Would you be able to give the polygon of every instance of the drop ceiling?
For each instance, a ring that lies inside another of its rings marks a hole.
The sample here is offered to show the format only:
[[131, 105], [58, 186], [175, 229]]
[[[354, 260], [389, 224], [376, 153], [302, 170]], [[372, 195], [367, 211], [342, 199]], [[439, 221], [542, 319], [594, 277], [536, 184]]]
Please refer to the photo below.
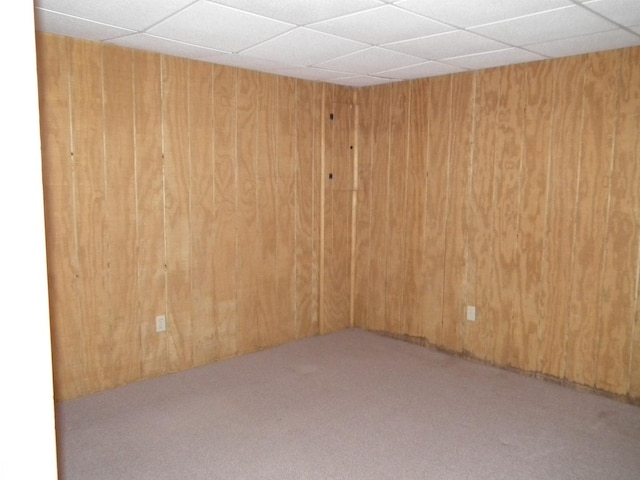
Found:
[[351, 86], [365, 86], [574, 55], [640, 45], [640, 0], [173, 0], [34, 0], [36, 29], [40, 31], [276, 74]]

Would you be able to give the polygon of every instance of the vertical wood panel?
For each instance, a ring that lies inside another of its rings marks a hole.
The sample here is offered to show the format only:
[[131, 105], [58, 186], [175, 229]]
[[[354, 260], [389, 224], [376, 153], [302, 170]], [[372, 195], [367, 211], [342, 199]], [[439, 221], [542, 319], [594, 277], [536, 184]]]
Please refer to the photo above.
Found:
[[520, 348], [520, 344], [510, 345], [510, 332], [513, 325], [521, 325], [522, 319], [513, 317], [514, 299], [517, 295], [517, 261], [516, 257], [517, 235], [519, 220], [519, 182], [522, 153], [523, 119], [524, 107], [522, 91], [524, 86], [524, 71], [522, 66], [511, 66], [501, 69], [500, 92], [496, 133], [495, 174], [496, 188], [493, 208], [494, 242], [494, 280], [491, 286], [491, 305], [490, 309], [494, 335], [493, 362], [500, 365], [508, 365], [510, 349]]
[[357, 132], [358, 177], [357, 206], [355, 260], [354, 305], [354, 326], [359, 327], [365, 327], [369, 314], [368, 293], [370, 265], [371, 260], [370, 251], [371, 233], [372, 171], [372, 160], [373, 156], [371, 128], [373, 112], [371, 107], [374, 89], [363, 89], [358, 92], [357, 104], [359, 109]]
[[302, 337], [314, 333], [314, 317], [317, 322], [317, 305], [314, 301], [316, 292], [317, 270], [315, 266], [317, 218], [315, 210], [317, 189], [317, 185], [320, 180], [314, 168], [318, 160], [316, 154], [314, 132], [318, 124], [319, 110], [315, 108], [314, 99], [316, 95], [316, 85], [310, 82], [298, 82], [296, 93], [296, 121], [298, 132], [296, 139], [297, 154], [295, 191], [297, 208], [296, 225], [296, 296], [297, 336]]
[[111, 365], [115, 385], [128, 383], [140, 378], [140, 334], [136, 317], [137, 301], [136, 292], [137, 268], [136, 261], [137, 216], [135, 199], [136, 191], [135, 179], [133, 55], [132, 51], [108, 46], [104, 51], [103, 64], [106, 173], [106, 211], [108, 235], [109, 277], [109, 292], [112, 298], [118, 298], [118, 302], [112, 302]]
[[494, 255], [494, 223], [493, 207], [495, 186], [494, 175], [496, 126], [500, 86], [500, 69], [493, 69], [477, 73], [476, 84], [476, 103], [474, 107], [474, 149], [473, 153], [469, 212], [469, 248], [467, 278], [469, 292], [467, 299], [470, 305], [475, 305], [477, 309], [476, 323], [465, 323], [464, 350], [472, 355], [484, 360], [492, 359], [492, 343], [494, 334], [490, 295], [495, 280], [492, 262]]
[[[47, 226], [51, 271], [52, 332], [54, 336], [57, 399], [71, 398], [142, 378], [147, 378], [318, 333], [320, 181], [321, 123], [322, 85], [202, 63], [39, 34], [39, 66], [40, 71]], [[167, 314], [168, 333], [155, 332], [155, 316]], [[303, 179], [298, 150], [303, 144], [309, 158]], [[350, 102], [352, 89], [335, 88], [337, 100]], [[299, 126], [298, 111], [306, 111], [306, 129]], [[307, 87], [307, 96], [298, 96], [298, 85]], [[300, 247], [302, 230], [305, 236], [305, 254]], [[303, 303], [307, 306], [304, 315], [296, 310]]]
[[166, 313], [166, 270], [164, 204], [164, 163], [162, 151], [162, 120], [161, 65], [160, 57], [151, 53], [134, 52], [134, 91], [136, 143], [136, 203], [138, 224], [137, 231], [137, 289], [138, 309], [137, 320], [140, 329], [141, 347], [141, 356], [140, 360], [143, 378], [159, 375], [167, 372], [168, 348], [167, 334], [156, 334], [154, 316]]
[[389, 167], [389, 133], [390, 123], [389, 119], [391, 91], [389, 86], [375, 87], [372, 103], [372, 134], [373, 138], [372, 149], [375, 153], [375, 157], [371, 163], [371, 183], [373, 191], [371, 209], [371, 247], [373, 256], [370, 265], [368, 302], [369, 306], [369, 315], [367, 319], [367, 328], [376, 331], [381, 331], [385, 329], [386, 311], [385, 301], [386, 295], [385, 281], [386, 277], [387, 233], [387, 210]]
[[427, 278], [424, 293], [425, 297], [424, 332], [425, 338], [431, 343], [437, 345], [441, 344], [443, 318], [442, 313], [445, 249], [445, 227], [447, 220], [448, 183], [450, 115], [451, 97], [451, 76], [443, 76], [431, 80], [429, 99], [429, 129], [427, 137], [427, 170], [424, 244], [425, 242], [425, 261]]
[[258, 244], [256, 182], [257, 174], [256, 168], [257, 142], [256, 136], [257, 128], [257, 74], [249, 71], [237, 71], [238, 82], [236, 142], [238, 169], [237, 219], [238, 231], [237, 272], [238, 287], [237, 298], [238, 315], [237, 328], [239, 353], [255, 350], [258, 346], [256, 296], [255, 279], [258, 273]]
[[190, 172], [191, 166], [190, 153], [188, 60], [175, 57], [162, 57], [163, 126], [163, 137], [165, 164], [164, 178], [165, 188], [165, 222], [167, 273], [167, 330], [169, 345], [169, 371], [185, 369], [193, 364], [193, 354], [192, 347], [193, 335], [191, 289], [191, 257]]
[[518, 224], [517, 295], [514, 300], [514, 320], [510, 334], [510, 344], [514, 346], [510, 352], [509, 364], [525, 370], [536, 371], [538, 364], [539, 325], [544, 326], [547, 320], [545, 299], [542, 295], [542, 256], [544, 249], [544, 228], [548, 211], [548, 173], [550, 154], [550, 143], [552, 128], [552, 105], [554, 81], [554, 64], [550, 62], [540, 62], [531, 65], [525, 72], [525, 111], [522, 156], [522, 166], [520, 176], [520, 219]]
[[352, 209], [354, 181], [353, 172], [353, 119], [353, 105], [349, 103], [348, 89], [333, 86], [328, 88], [325, 100], [328, 112], [333, 116], [326, 115], [326, 127], [325, 158], [327, 175], [331, 174], [333, 179], [327, 178], [324, 199], [324, 264], [322, 333], [328, 333], [350, 326], [351, 294], [352, 225], [353, 218]]
[[[401, 332], [412, 337], [423, 337], [426, 314], [426, 298], [425, 293], [429, 277], [426, 258], [426, 215], [428, 162], [427, 143], [430, 122], [434, 120], [429, 116], [430, 102], [430, 90], [431, 84], [429, 80], [412, 81], [411, 103], [409, 123], [409, 159], [407, 170], [406, 203], [406, 287], [404, 293], [402, 328]], [[371, 257], [376, 258], [375, 251]]]
[[616, 126], [607, 233], [601, 290], [599, 294], [601, 302], [598, 318], [607, 320], [599, 323], [598, 341], [596, 387], [601, 389], [619, 394], [625, 394], [629, 388], [630, 363], [634, 323], [637, 318], [637, 298], [639, 258], [640, 224], [640, 103], [640, 49], [629, 49], [621, 53], [620, 79], [617, 85], [619, 107]]
[[50, 310], [52, 335], [53, 371], [55, 396], [59, 399], [74, 397], [89, 389], [89, 366], [83, 361], [82, 322], [79, 314], [78, 293], [78, 264], [75, 221], [74, 176], [71, 152], [70, 70], [69, 43], [65, 37], [51, 37], [38, 34], [37, 40], [41, 141], [43, 164], [43, 193], [44, 197]]
[[190, 187], [190, 242], [191, 254], [190, 258], [191, 280], [191, 303], [193, 338], [193, 357], [194, 365], [204, 365], [217, 359], [217, 327], [215, 319], [214, 278], [213, 264], [215, 257], [214, 240], [216, 233], [214, 206], [213, 120], [213, 67], [209, 64], [197, 62], [190, 62], [188, 76], [189, 147], [191, 163], [189, 183]]
[[581, 142], [581, 160], [577, 202], [575, 254], [572, 274], [573, 280], [571, 293], [567, 351], [567, 378], [580, 384], [594, 386], [596, 377], [598, 317], [601, 299], [599, 295], [601, 291], [604, 246], [606, 239], [606, 221], [608, 214], [613, 141], [615, 133], [615, 126], [617, 94], [616, 90], [619, 68], [619, 56], [588, 55], [587, 60], [587, 69], [584, 88], [583, 123]]
[[406, 272], [405, 245], [407, 186], [408, 133], [407, 126], [409, 122], [411, 85], [408, 81], [391, 85], [389, 121], [390, 123], [388, 184], [389, 194], [387, 201], [388, 222], [385, 291], [385, 331], [402, 331], [402, 312], [403, 308]]
[[237, 275], [236, 264], [238, 255], [237, 244], [238, 240], [237, 233], [238, 212], [237, 207], [237, 194], [238, 190], [236, 149], [237, 115], [236, 107], [237, 90], [236, 71], [228, 67], [215, 65], [214, 70], [214, 126], [213, 130], [214, 152], [214, 210], [213, 267], [214, 281], [213, 285], [214, 305], [214, 316], [217, 328], [217, 358], [227, 358], [238, 354], [237, 335]]
[[579, 176], [580, 160], [579, 142], [582, 129], [582, 114], [584, 63], [582, 58], [574, 57], [560, 60], [554, 63], [556, 81], [553, 96], [549, 175], [548, 213], [545, 229], [541, 294], [547, 299], [546, 320], [540, 327], [540, 336], [538, 370], [545, 374], [563, 378], [566, 370], [566, 347], [569, 312], [569, 301], [572, 279], [571, 274], [573, 262], [574, 228], [576, 209], [577, 180]]
[[89, 375], [90, 389], [107, 389], [115, 384], [109, 372], [111, 356], [113, 326], [108, 277], [108, 267], [105, 176], [102, 54], [104, 50], [97, 44], [86, 42], [72, 42], [70, 47], [71, 65], [72, 150], [75, 176], [75, 207], [77, 231], [79, 270], [78, 296], [82, 326], [81, 334], [77, 341], [82, 342]]
[[276, 302], [277, 288], [275, 275], [277, 259], [277, 239], [278, 207], [276, 199], [277, 154], [276, 150], [277, 104], [277, 77], [270, 75], [258, 74], [257, 111], [257, 140], [256, 165], [257, 183], [256, 188], [258, 249], [256, 286], [257, 302], [258, 347], [266, 347], [274, 345], [277, 334]]
[[449, 183], [449, 195], [447, 221], [445, 235], [445, 265], [443, 295], [443, 313], [442, 346], [446, 349], [458, 352], [462, 350], [462, 344], [465, 315], [464, 311], [466, 290], [465, 286], [467, 239], [467, 215], [469, 192], [469, 178], [473, 141], [472, 130], [474, 91], [474, 74], [453, 75], [451, 79], [451, 118]]
[[278, 79], [276, 156], [277, 166], [276, 202], [277, 206], [276, 261], [276, 336], [274, 340], [276, 344], [292, 341], [296, 338], [299, 329], [296, 308], [297, 289], [296, 280], [296, 210], [298, 201], [296, 188], [296, 166], [298, 159], [296, 152], [296, 97], [297, 83], [295, 79], [283, 77]]

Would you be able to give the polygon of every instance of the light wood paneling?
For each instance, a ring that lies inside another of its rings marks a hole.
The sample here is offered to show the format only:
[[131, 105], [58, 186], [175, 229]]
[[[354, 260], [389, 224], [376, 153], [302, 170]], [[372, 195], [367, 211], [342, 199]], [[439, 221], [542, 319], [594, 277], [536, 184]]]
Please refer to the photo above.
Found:
[[[516, 368], [639, 399], [640, 384], [638, 344], [639, 199], [636, 186], [638, 182], [638, 49], [634, 48], [415, 81], [400, 86], [373, 87], [357, 95], [367, 103], [371, 119], [359, 121], [359, 138], [373, 146], [360, 164], [360, 176], [369, 181], [369, 192], [359, 197], [370, 220], [358, 219], [356, 244], [368, 252], [357, 252], [356, 272], [367, 272], [368, 282], [356, 281], [355, 304], [359, 325], [473, 357], [500, 366]], [[476, 305], [476, 322], [465, 321], [465, 305]], [[398, 290], [402, 289], [403, 321], [398, 321]], [[406, 133], [406, 147], [397, 145], [397, 131]], [[393, 153], [409, 151], [406, 166]], [[394, 95], [400, 88], [408, 88], [406, 95]], [[398, 214], [406, 203], [406, 215], [398, 219]]]
[[[640, 49], [629, 49], [356, 90], [38, 34], [38, 51], [45, 202], [56, 398], [66, 399], [351, 325], [402, 336], [502, 366], [510, 366], [640, 399], [640, 335], [638, 302], [640, 234], [639, 175]], [[340, 110], [348, 128], [333, 131], [327, 114]], [[156, 333], [154, 317], [168, 315], [168, 333]], [[465, 321], [465, 305], [477, 306], [477, 322]], [[335, 169], [337, 183], [324, 178]], [[350, 150], [338, 164], [343, 144]]]
[[215, 236], [214, 188], [213, 127], [213, 88], [214, 78], [212, 65], [192, 62], [188, 66], [188, 107], [189, 143], [191, 166], [189, 174], [190, 192], [190, 267], [192, 327], [193, 340], [192, 344], [194, 365], [201, 365], [209, 363], [217, 359], [217, 322], [215, 309], [214, 280], [215, 244], [212, 240]]
[[167, 272], [167, 326], [169, 371], [179, 371], [193, 365], [193, 351], [191, 347], [193, 340], [191, 269], [192, 256], [191, 251], [191, 171], [189, 109], [189, 60], [172, 57], [162, 57], [162, 99], [164, 175], [165, 200], [164, 204], [165, 226], [165, 241]]
[[237, 71], [228, 67], [215, 65], [214, 70], [214, 90], [213, 94], [214, 108], [213, 116], [214, 172], [213, 188], [214, 200], [214, 235], [212, 239], [213, 249], [212, 265], [213, 277], [214, 315], [216, 327], [217, 357], [221, 359], [231, 357], [238, 353], [237, 336], [237, 259], [238, 244], [237, 227], [237, 198], [238, 194], [236, 146], [237, 124]]
[[71, 154], [70, 67], [69, 45], [65, 38], [53, 37], [38, 48], [38, 78], [40, 89], [41, 144], [43, 161], [43, 188], [44, 192], [48, 274], [52, 339], [52, 351], [56, 360], [53, 364], [53, 373], [60, 397], [74, 397], [87, 390], [89, 385], [88, 366], [82, 353], [82, 337], [83, 325], [79, 314], [78, 293], [78, 259], [75, 214], [75, 196], [73, 158]]
[[137, 246], [137, 294], [138, 310], [136, 320], [140, 328], [141, 348], [140, 364], [143, 378], [159, 375], [167, 372], [168, 348], [167, 334], [156, 334], [155, 316], [166, 313], [166, 267], [164, 199], [164, 160], [162, 152], [162, 107], [161, 84], [161, 58], [156, 55], [140, 52], [134, 52], [134, 90], [136, 178]]
[[406, 272], [406, 256], [405, 243], [407, 193], [408, 131], [407, 127], [410, 110], [405, 107], [410, 103], [410, 83], [406, 82], [391, 84], [389, 117], [388, 188], [389, 192], [398, 192], [398, 195], [389, 195], [387, 199], [387, 259], [385, 273], [385, 291], [384, 299], [386, 307], [385, 320], [385, 330], [393, 331], [402, 330], [404, 297]]
[[112, 342], [112, 311], [110, 285], [108, 279], [109, 262], [106, 195], [106, 175], [104, 133], [103, 88], [103, 50], [99, 45], [85, 42], [71, 42], [70, 46], [71, 68], [71, 102], [72, 152], [74, 168], [75, 201], [74, 205], [78, 251], [78, 288], [79, 315], [81, 319], [90, 318], [94, 321], [90, 323], [83, 322], [78, 340], [86, 344], [85, 358], [87, 369], [93, 375], [93, 381], [98, 389], [106, 389], [114, 386], [113, 378], [109, 373]]
[[430, 82], [428, 102], [429, 128], [427, 134], [423, 137], [425, 142], [426, 158], [425, 210], [424, 243], [424, 267], [427, 277], [422, 294], [424, 298], [423, 323], [423, 334], [431, 344], [441, 345], [443, 317], [442, 313], [445, 266], [444, 265], [446, 239], [445, 230], [447, 221], [449, 193], [448, 189], [449, 179], [449, 164], [450, 160], [449, 149], [451, 99], [451, 76], [442, 76]]
[[[44, 175], [56, 399], [65, 400], [138, 380], [185, 369], [318, 333], [319, 291], [320, 174], [322, 85], [320, 84], [48, 35], [38, 34]], [[167, 314], [167, 333], [155, 332], [155, 316]], [[334, 95], [342, 101], [351, 98], [352, 90], [336, 86]]]
[[554, 81], [554, 64], [550, 62], [540, 62], [533, 65], [525, 70], [524, 121], [522, 141], [522, 162], [520, 173], [519, 212], [516, 253], [517, 271], [517, 294], [514, 300], [513, 323], [511, 327], [509, 342], [512, 347], [509, 353], [509, 364], [527, 371], [536, 371], [538, 364], [539, 338], [539, 325], [545, 325], [547, 316], [542, 277], [545, 223], [548, 215], [548, 197], [550, 146], [552, 127], [552, 105]]
[[105, 158], [111, 159], [105, 163], [106, 185], [106, 225], [109, 256], [108, 269], [109, 295], [120, 300], [112, 303], [110, 315], [112, 324], [110, 335], [112, 340], [110, 365], [113, 370], [113, 383], [117, 385], [125, 384], [140, 378], [141, 364], [136, 359], [140, 358], [140, 330], [136, 321], [137, 305], [136, 290], [138, 273], [136, 262], [137, 236], [135, 154], [133, 51], [109, 46], [103, 50], [103, 87], [105, 130], [104, 135]]
[[584, 385], [594, 386], [597, 370], [598, 314], [601, 307], [601, 290], [604, 248], [607, 237], [606, 231], [609, 206], [613, 145], [616, 121], [618, 75], [620, 54], [616, 52], [608, 55], [587, 55], [584, 87], [582, 133], [580, 140], [580, 166], [575, 225], [574, 260], [572, 274], [572, 284], [567, 342], [567, 365], [565, 374], [568, 379]]
[[354, 200], [355, 179], [354, 175], [355, 113], [352, 98], [342, 89], [334, 85], [325, 87], [325, 181], [323, 210], [324, 214], [323, 247], [323, 271], [321, 287], [322, 295], [321, 333], [328, 333], [348, 327], [351, 323], [351, 289], [353, 244]]
[[370, 244], [369, 281], [367, 287], [368, 316], [365, 325], [368, 329], [380, 331], [385, 329], [386, 317], [386, 293], [385, 289], [386, 269], [386, 257], [388, 234], [388, 215], [387, 206], [389, 170], [390, 122], [389, 117], [391, 88], [386, 85], [374, 89], [371, 108], [373, 120], [371, 124], [372, 150], [372, 157], [369, 163], [371, 170], [370, 174], [372, 197], [371, 203]]
[[465, 316], [465, 302], [468, 288], [465, 283], [468, 233], [467, 223], [472, 151], [473, 133], [473, 105], [475, 76], [471, 74], [453, 75], [451, 89], [451, 119], [449, 173], [450, 180], [447, 219], [445, 234], [444, 283], [442, 345], [445, 349], [458, 352], [462, 350], [465, 324], [461, 321]]
[[296, 89], [296, 122], [298, 133], [295, 139], [298, 159], [295, 168], [295, 196], [298, 206], [295, 231], [296, 239], [296, 323], [298, 336], [305, 336], [317, 333], [318, 321], [318, 305], [317, 301], [318, 285], [318, 242], [319, 238], [318, 211], [319, 199], [317, 195], [318, 182], [314, 182], [314, 178], [319, 178], [319, 160], [317, 136], [321, 119], [320, 104], [314, 100], [321, 96], [317, 93], [320, 86], [300, 81]]

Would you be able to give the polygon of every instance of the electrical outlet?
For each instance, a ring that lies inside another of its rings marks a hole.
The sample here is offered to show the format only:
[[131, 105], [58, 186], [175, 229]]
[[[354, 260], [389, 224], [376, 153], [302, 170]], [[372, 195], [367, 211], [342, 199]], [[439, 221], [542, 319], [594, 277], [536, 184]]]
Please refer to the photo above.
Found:
[[475, 322], [476, 320], [476, 307], [474, 306], [467, 306], [466, 309], [466, 317], [467, 321], [470, 321]]
[[157, 315], [155, 319], [156, 323], [156, 332], [160, 333], [161, 332], [165, 332], [166, 330], [166, 316], [164, 315], [159, 315], [158, 317]]

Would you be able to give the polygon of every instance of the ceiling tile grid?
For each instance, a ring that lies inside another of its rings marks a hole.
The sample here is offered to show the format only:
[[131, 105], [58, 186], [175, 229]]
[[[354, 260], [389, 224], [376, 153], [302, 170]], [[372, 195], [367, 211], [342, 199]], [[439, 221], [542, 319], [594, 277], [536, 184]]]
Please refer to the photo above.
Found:
[[300, 78], [358, 87], [547, 59], [640, 45], [640, 0], [379, 0], [281, 0], [268, 2], [251, 0], [56, 0], [34, 0], [36, 30], [160, 53]]

